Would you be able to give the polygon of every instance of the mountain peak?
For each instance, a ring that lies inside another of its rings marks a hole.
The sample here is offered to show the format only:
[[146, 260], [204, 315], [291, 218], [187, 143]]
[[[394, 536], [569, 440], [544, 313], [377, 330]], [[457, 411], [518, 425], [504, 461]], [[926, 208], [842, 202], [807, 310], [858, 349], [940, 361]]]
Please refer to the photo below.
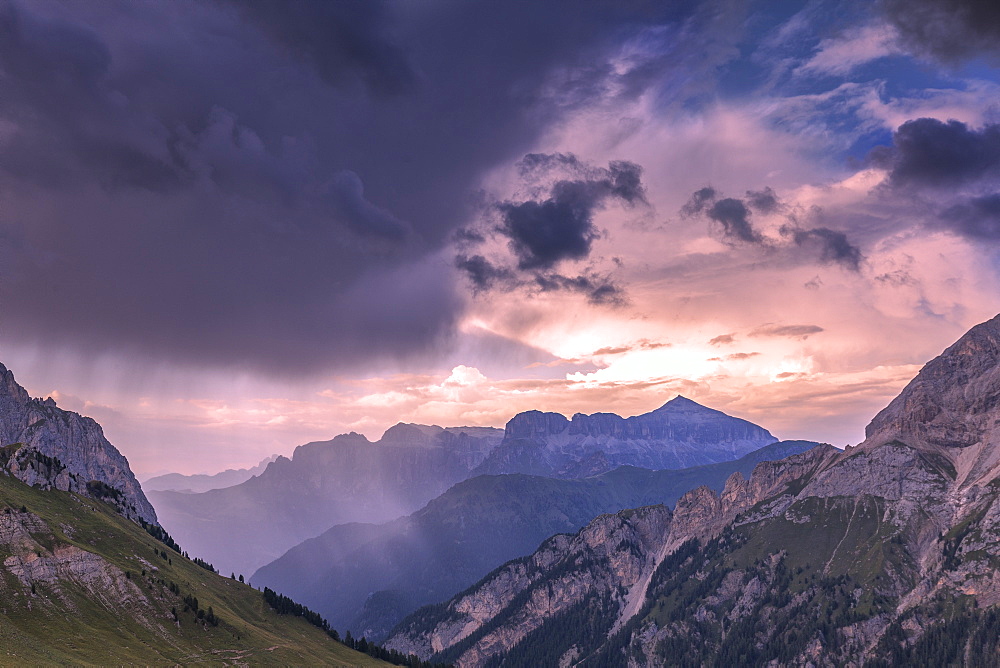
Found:
[[709, 410], [714, 410], [679, 394], [678, 395], [664, 404], [653, 412], [665, 410], [679, 410], [677, 409], [686, 410], [696, 409]]
[[[129, 467], [128, 461], [105, 437], [102, 429], [96, 421], [73, 412], [60, 409], [51, 397], [45, 400], [30, 398], [26, 390], [17, 384], [12, 372], [0, 363], [0, 446], [15, 445], [0, 463], [0, 468], [27, 484], [106, 498], [105, 486], [118, 490], [111, 498], [126, 516], [156, 524], [156, 515]], [[105, 487], [92, 488], [94, 482], [103, 483]]]
[[0, 398], [9, 397], [20, 403], [27, 402], [30, 398], [26, 390], [17, 383], [12, 372], [5, 367], [1, 362], [0, 365]]
[[899, 438], [916, 445], [920, 443], [946, 447], [965, 447], [981, 442], [1000, 401], [1000, 315], [991, 319], [972, 328], [939, 356], [927, 363], [918, 374], [888, 406], [876, 415], [866, 429], [867, 440], [881, 442]]

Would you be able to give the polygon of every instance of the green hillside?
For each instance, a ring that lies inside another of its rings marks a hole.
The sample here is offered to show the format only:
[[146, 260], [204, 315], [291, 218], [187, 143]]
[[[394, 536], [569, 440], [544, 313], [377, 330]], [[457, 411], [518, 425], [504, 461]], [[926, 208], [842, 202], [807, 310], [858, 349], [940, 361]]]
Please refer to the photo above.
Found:
[[103, 503], [69, 493], [34, 489], [12, 478], [0, 474], [0, 657], [0, 665], [46, 664], [101, 665], [126, 664], [248, 664], [362, 666], [389, 665], [343, 646], [299, 617], [278, 615], [266, 604], [261, 593], [240, 582], [216, 574], [181, 556]]

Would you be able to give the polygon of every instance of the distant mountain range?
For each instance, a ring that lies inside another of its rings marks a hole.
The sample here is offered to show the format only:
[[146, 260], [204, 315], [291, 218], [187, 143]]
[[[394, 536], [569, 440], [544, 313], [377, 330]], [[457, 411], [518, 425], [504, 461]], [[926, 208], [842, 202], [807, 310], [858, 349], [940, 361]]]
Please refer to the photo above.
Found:
[[470, 474], [502, 439], [502, 430], [478, 427], [445, 428], [400, 423], [386, 431], [382, 438], [374, 443], [357, 433], [338, 436], [330, 441], [310, 443], [296, 448], [291, 459], [281, 456], [267, 466], [263, 473], [235, 486], [193, 494], [168, 491], [149, 492], [164, 525], [181, 544], [227, 571], [249, 575], [303, 540], [317, 535], [336, 524], [352, 521], [383, 522], [412, 512]]
[[232, 487], [195, 494], [151, 491], [150, 496], [165, 526], [183, 543], [226, 570], [250, 574], [302, 541], [316, 536], [335, 525], [350, 522], [380, 523], [412, 513], [456, 483], [479, 474], [524, 473], [549, 477], [578, 478], [605, 472], [624, 465], [652, 468], [678, 468], [735, 459], [776, 440], [767, 430], [678, 396], [653, 412], [625, 419], [610, 413], [574, 416], [570, 421], [560, 414], [531, 411], [514, 416], [502, 431], [490, 428], [395, 425], [374, 443], [355, 433], [297, 447], [291, 460], [280, 456], [258, 476]]
[[262, 460], [257, 466], [245, 469], [230, 469], [214, 474], [197, 474], [187, 475], [176, 473], [169, 473], [149, 478], [141, 483], [142, 487], [145, 491], [174, 491], [188, 493], [198, 493], [228, 487], [239, 484], [263, 472], [269, 463], [277, 459], [279, 455], [272, 455]]
[[529, 556], [509, 562], [447, 602], [418, 610], [394, 630], [386, 645], [463, 667], [474, 666], [851, 665], [995, 666], [1000, 655], [1000, 371], [1000, 316], [974, 328], [932, 362], [868, 426], [864, 443], [842, 452], [825, 445], [779, 461], [757, 464], [749, 478], [733, 475], [720, 494], [703, 486], [684, 495], [673, 508], [651, 506], [598, 517], [575, 535], [555, 535]]
[[756, 463], [802, 452], [819, 444], [803, 441], [771, 443], [737, 460], [684, 469], [655, 471], [627, 466], [587, 479], [570, 480], [513, 474], [476, 477], [459, 483], [415, 513], [382, 525], [341, 524], [289, 550], [284, 556], [258, 570], [250, 582], [280, 591], [322, 613], [337, 628], [349, 629], [356, 635], [379, 640], [404, 616], [421, 605], [447, 599], [507, 560], [531, 553], [541, 541], [555, 533], [575, 531], [600, 514], [647, 504], [673, 504], [685, 492], [703, 484], [720, 491], [734, 471], [748, 476]]

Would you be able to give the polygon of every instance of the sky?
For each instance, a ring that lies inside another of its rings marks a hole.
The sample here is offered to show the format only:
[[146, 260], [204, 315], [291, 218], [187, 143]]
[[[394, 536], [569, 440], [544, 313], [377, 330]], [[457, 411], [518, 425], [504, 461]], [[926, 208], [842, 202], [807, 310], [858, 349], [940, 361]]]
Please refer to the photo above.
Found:
[[194, 473], [253, 465], [269, 455], [352, 430], [374, 439], [395, 422], [500, 426], [521, 410], [635, 415], [655, 409], [678, 394], [761, 425], [780, 438], [806, 438], [842, 446], [862, 441], [866, 423], [930, 360], [972, 326], [1000, 313], [1000, 4], [975, 0], [611, 2], [447, 0], [338, 2], [210, 0], [71, 2], [0, 0], [0, 359], [30, 392], [97, 419], [140, 476], [167, 471]]

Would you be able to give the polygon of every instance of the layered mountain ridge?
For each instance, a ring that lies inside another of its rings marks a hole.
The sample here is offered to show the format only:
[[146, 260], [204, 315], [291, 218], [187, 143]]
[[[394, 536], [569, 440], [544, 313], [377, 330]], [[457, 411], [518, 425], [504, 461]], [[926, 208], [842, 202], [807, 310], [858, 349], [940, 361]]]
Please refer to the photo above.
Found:
[[226, 570], [248, 575], [305, 539], [315, 536], [333, 525], [350, 521], [385, 522], [413, 511], [467, 476], [501, 440], [501, 430], [477, 427], [448, 428], [403, 424], [388, 429], [381, 439], [372, 443], [363, 435], [351, 432], [326, 441], [297, 446], [291, 458], [280, 456], [259, 475], [235, 486], [194, 494], [156, 490], [149, 494], [165, 526], [183, 546]]
[[[734, 473], [720, 495], [704, 487], [684, 495], [673, 510], [654, 508], [600, 517], [574, 536], [555, 537], [529, 558], [512, 561], [449, 602], [418, 611], [398, 626], [386, 644], [461, 666], [542, 665], [635, 666], [672, 664], [755, 665], [901, 665], [994, 664], [998, 650], [1000, 587], [1000, 443], [995, 436], [1000, 412], [1000, 317], [977, 326], [930, 363], [868, 426], [865, 443], [842, 452], [826, 446], [779, 461], [758, 464], [748, 479]], [[597, 533], [614, 536], [623, 531], [621, 540], [588, 540]], [[639, 539], [642, 522], [657, 524]]]
[[685, 468], [735, 459], [778, 440], [766, 430], [749, 422], [703, 406], [679, 395], [659, 408], [646, 414], [625, 418], [612, 413], [578, 414], [567, 420], [562, 414], [527, 411], [516, 415], [506, 424], [503, 443], [475, 470], [477, 474], [521, 473], [563, 477], [580, 477], [605, 472], [623, 465], [635, 466], [653, 470]]
[[31, 398], [26, 390], [17, 383], [12, 372], [0, 363], [0, 465], [11, 475], [25, 483], [43, 488], [70, 491], [114, 502], [124, 515], [153, 524], [157, 523], [157, 515], [129, 467], [127, 459], [105, 438], [101, 426], [92, 419], [57, 407], [55, 400]]
[[241, 469], [229, 469], [213, 474], [195, 474], [187, 475], [176, 473], [170, 473], [154, 476], [141, 482], [144, 491], [172, 491], [196, 493], [233, 486], [262, 473], [271, 462], [277, 459], [278, 455], [273, 455], [264, 459], [253, 467]]
[[281, 591], [325, 615], [335, 627], [349, 629], [356, 635], [379, 640], [403, 617], [421, 605], [449, 598], [510, 558], [528, 555], [546, 538], [555, 533], [578, 530], [598, 515], [647, 504], [674, 504], [683, 493], [702, 484], [721, 491], [728, 477], [737, 470], [748, 475], [756, 463], [802, 452], [819, 444], [801, 441], [772, 443], [737, 460], [686, 469], [653, 471], [627, 466], [593, 477], [569, 480], [517, 474], [478, 476], [459, 483], [412, 515], [381, 525], [348, 524], [335, 526], [316, 538], [305, 541], [253, 574], [251, 583]]
[[655, 411], [626, 419], [610, 413], [575, 415], [570, 420], [559, 414], [530, 411], [513, 416], [503, 431], [484, 427], [444, 427], [397, 423], [376, 442], [354, 432], [297, 447], [290, 458], [278, 457], [263, 473], [238, 485], [197, 494], [154, 492], [149, 493], [167, 529], [183, 544], [225, 569], [250, 574], [297, 544], [338, 524], [353, 522], [379, 523], [412, 513], [456, 483], [477, 475], [516, 473], [548, 477], [581, 478], [601, 474], [623, 465], [654, 469], [676, 469], [737, 459], [778, 439], [762, 428], [678, 396]]

